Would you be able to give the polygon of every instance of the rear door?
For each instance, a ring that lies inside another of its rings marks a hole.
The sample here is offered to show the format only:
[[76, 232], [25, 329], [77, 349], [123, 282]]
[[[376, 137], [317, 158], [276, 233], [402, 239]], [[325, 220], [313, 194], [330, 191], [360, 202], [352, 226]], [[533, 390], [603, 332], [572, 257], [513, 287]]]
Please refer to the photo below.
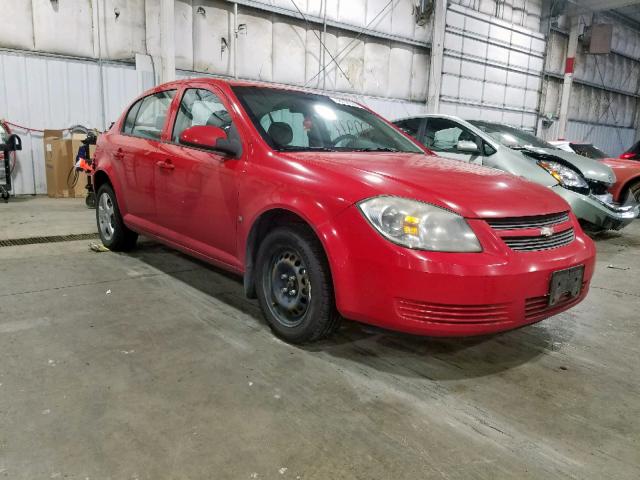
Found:
[[125, 119], [121, 133], [115, 141], [114, 161], [122, 186], [121, 196], [124, 201], [128, 221], [132, 222], [145, 229], [149, 229], [156, 220], [155, 187], [155, 178], [156, 164], [163, 146], [161, 140], [162, 134], [166, 123], [169, 107], [176, 94], [176, 90], [167, 90], [147, 96], [137, 101], [130, 109]]
[[162, 227], [163, 235], [171, 240], [229, 264], [235, 263], [236, 251], [236, 232], [238, 208], [238, 197], [237, 178], [242, 169], [243, 159], [234, 159], [219, 153], [179, 144], [180, 134], [187, 128], [197, 125], [211, 125], [222, 128], [228, 135], [233, 122], [228, 103], [223, 94], [209, 84], [198, 87], [187, 88], [182, 92], [170, 132], [170, 141], [165, 144], [163, 163], [156, 171], [156, 205], [158, 212], [158, 224]]

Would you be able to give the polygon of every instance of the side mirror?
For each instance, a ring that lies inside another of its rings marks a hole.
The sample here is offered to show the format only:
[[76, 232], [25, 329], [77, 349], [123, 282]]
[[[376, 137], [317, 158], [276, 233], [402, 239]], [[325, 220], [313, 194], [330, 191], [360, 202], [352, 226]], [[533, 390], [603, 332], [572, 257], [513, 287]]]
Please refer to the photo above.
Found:
[[218, 127], [207, 125], [197, 125], [185, 129], [181, 134], [179, 139], [181, 144], [218, 152], [226, 154], [236, 158], [240, 156], [242, 151], [240, 142], [236, 140], [229, 140], [224, 130]]
[[478, 147], [475, 142], [467, 140], [459, 140], [456, 146], [456, 149], [461, 152], [470, 153], [479, 153], [479, 151]]

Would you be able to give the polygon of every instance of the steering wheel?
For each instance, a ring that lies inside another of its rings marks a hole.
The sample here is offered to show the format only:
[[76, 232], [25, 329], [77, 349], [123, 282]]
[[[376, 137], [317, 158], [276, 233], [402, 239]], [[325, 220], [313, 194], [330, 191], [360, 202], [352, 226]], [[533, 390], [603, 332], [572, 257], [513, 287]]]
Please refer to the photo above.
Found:
[[341, 142], [348, 139], [353, 140], [357, 140], [357, 137], [351, 134], [343, 134], [335, 139], [333, 142], [333, 146], [335, 147], [336, 146]]

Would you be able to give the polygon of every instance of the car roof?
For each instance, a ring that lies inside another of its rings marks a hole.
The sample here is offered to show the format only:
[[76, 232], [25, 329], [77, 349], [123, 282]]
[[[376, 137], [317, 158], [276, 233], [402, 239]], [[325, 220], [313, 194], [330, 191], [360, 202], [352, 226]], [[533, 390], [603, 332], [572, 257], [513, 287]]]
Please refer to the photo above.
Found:
[[358, 101], [339, 94], [335, 95], [328, 92], [310, 88], [292, 86], [290, 85], [271, 82], [264, 82], [248, 80], [219, 78], [217, 77], [195, 77], [193, 78], [181, 79], [168, 82], [158, 85], [146, 91], [142, 96], [155, 92], [175, 88], [179, 88], [185, 85], [207, 83], [213, 85], [233, 87], [257, 87], [274, 89], [328, 96], [336, 98], [341, 98], [345, 100], [360, 104]]

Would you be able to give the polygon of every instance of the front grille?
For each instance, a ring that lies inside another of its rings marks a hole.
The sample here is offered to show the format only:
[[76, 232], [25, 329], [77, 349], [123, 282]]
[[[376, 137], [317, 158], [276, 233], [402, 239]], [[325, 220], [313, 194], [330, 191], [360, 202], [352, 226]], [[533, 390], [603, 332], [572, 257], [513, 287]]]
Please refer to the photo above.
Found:
[[564, 212], [554, 214], [533, 216], [492, 219], [488, 219], [487, 222], [494, 230], [515, 230], [522, 229], [541, 228], [547, 226], [551, 226], [566, 222], [569, 220], [569, 216], [568, 212]]
[[564, 231], [548, 236], [518, 236], [502, 237], [502, 239], [511, 249], [519, 251], [536, 251], [557, 248], [567, 245], [575, 239], [574, 228], [570, 228]]
[[442, 324], [497, 324], [509, 321], [508, 312], [508, 304], [464, 305], [453, 305], [422, 302], [408, 299], [398, 298], [396, 301], [396, 308], [400, 316], [408, 320], [416, 320], [429, 323]]
[[[549, 296], [532, 297], [525, 300], [525, 317], [526, 321], [531, 322], [543, 319], [567, 309], [576, 304], [580, 301], [580, 295], [574, 298], [565, 300], [552, 306], [549, 306]], [[582, 286], [581, 294], [582, 293], [586, 285], [585, 281]]]
[[591, 193], [595, 195], [603, 195], [607, 194], [609, 189], [611, 185], [606, 183], [594, 180], [587, 180]]

